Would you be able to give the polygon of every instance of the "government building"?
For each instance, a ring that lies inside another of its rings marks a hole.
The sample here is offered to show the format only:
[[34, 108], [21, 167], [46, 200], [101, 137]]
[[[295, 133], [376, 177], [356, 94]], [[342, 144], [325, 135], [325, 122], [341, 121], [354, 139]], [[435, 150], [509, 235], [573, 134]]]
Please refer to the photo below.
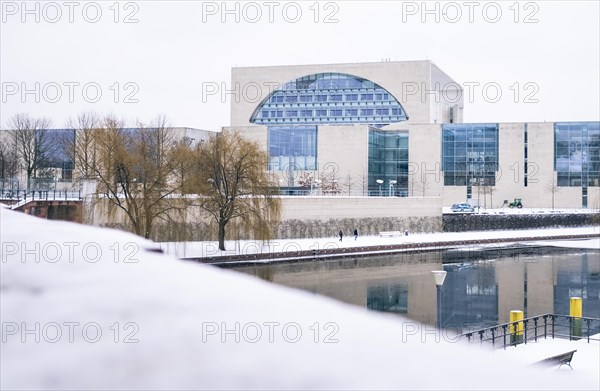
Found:
[[408, 198], [400, 203], [418, 215], [420, 208], [442, 207], [465, 201], [482, 208], [503, 208], [518, 197], [525, 208], [600, 208], [600, 122], [463, 123], [464, 104], [462, 87], [430, 60], [416, 61], [232, 68], [232, 85], [240, 91], [251, 85], [260, 92], [259, 98], [231, 99], [231, 125], [223, 131], [236, 131], [246, 138], [256, 141], [269, 153], [268, 171], [280, 187], [282, 195], [308, 196], [331, 212], [332, 203], [315, 199], [322, 196], [348, 197], [367, 209], [378, 204], [383, 197]]

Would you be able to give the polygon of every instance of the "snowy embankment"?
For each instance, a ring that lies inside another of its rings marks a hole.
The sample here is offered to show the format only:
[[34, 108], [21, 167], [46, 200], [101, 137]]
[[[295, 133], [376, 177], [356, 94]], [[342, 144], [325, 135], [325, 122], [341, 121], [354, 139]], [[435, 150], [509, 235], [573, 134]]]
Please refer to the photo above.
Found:
[[156, 248], [155, 244], [123, 232], [39, 219], [0, 207], [0, 232], [2, 243], [0, 278], [2, 337], [0, 357], [1, 389], [387, 389], [539, 389], [599, 389], [599, 375], [578, 370], [543, 372], [525, 365], [538, 359], [532, 356], [522, 362], [457, 342], [450, 333], [438, 335], [431, 328], [400, 317], [378, 314], [309, 293], [277, 286], [249, 276], [200, 264], [184, 262], [147, 250]]
[[[212, 241], [198, 242], [169, 242], [157, 243], [166, 253], [181, 258], [193, 258], [212, 257], [259, 253], [267, 255], [276, 252], [295, 252], [307, 250], [337, 249], [389, 245], [429, 243], [437, 243], [466, 240], [513, 239], [518, 243], [524, 238], [538, 238], [539, 242], [528, 241], [528, 244], [537, 245], [547, 244], [543, 239], [550, 236], [600, 234], [600, 227], [591, 227], [536, 229], [495, 231], [453, 232], [414, 234], [403, 236], [401, 232], [390, 236], [359, 236], [356, 241], [352, 235], [344, 236], [341, 242], [338, 237], [303, 239], [279, 239], [266, 242], [250, 240], [227, 241], [225, 245], [226, 251], [219, 251], [217, 242]], [[582, 248], [599, 248], [597, 239], [581, 240]], [[554, 246], [561, 242], [553, 242]]]

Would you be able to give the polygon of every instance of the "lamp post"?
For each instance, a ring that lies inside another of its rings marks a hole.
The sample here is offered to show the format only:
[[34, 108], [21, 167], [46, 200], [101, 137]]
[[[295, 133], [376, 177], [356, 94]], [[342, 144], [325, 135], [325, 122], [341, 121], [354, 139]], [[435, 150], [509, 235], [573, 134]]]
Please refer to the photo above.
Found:
[[397, 182], [397, 180], [390, 180], [389, 183], [389, 195], [391, 198], [393, 189], [394, 186]]
[[382, 196], [382, 185], [384, 182], [385, 181], [381, 179], [377, 179], [376, 181], [379, 185], [379, 196]]
[[437, 328], [440, 329], [442, 328], [441, 315], [441, 288], [443, 284], [447, 274], [447, 272], [442, 270], [443, 271], [432, 271], [433, 278], [436, 285], [437, 295]]

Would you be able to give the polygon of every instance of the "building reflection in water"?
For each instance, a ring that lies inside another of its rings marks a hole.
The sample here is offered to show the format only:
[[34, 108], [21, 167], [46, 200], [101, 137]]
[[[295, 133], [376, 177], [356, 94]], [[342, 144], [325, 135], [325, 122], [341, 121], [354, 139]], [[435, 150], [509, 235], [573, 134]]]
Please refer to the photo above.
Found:
[[[583, 297], [583, 316], [600, 318], [600, 250], [538, 249], [536, 253], [531, 250], [525, 255], [516, 251], [509, 255], [487, 251], [478, 253], [440, 252], [383, 256], [344, 260], [299, 263], [236, 268], [240, 271], [263, 277], [267, 267], [269, 279], [276, 283], [310, 291], [373, 310], [400, 314], [423, 323], [436, 324], [436, 288], [431, 274], [431, 270], [447, 270], [447, 276], [442, 289], [441, 319], [443, 327], [470, 330], [508, 322], [510, 310], [523, 310], [526, 317], [548, 313], [569, 314], [569, 296]], [[455, 262], [461, 258], [468, 260], [461, 262]]]

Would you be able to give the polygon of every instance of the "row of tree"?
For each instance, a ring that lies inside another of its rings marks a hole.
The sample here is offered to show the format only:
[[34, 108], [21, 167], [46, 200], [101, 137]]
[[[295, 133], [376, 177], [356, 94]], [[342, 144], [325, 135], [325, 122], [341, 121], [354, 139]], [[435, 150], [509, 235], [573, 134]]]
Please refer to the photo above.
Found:
[[147, 238], [153, 237], [154, 230], [159, 222], [180, 221], [190, 207], [199, 208], [218, 225], [219, 249], [225, 250], [225, 227], [234, 219], [252, 228], [255, 238], [265, 240], [271, 238], [280, 214], [280, 203], [275, 187], [266, 172], [267, 156], [258, 144], [247, 140], [233, 132], [217, 133], [205, 140], [196, 141], [188, 137], [178, 137], [163, 116], [147, 124], [138, 123], [132, 128], [127, 127], [125, 122], [113, 116], [100, 117], [94, 113], [83, 113], [69, 123], [70, 132], [64, 132], [60, 140], [50, 137], [50, 122], [44, 119], [34, 119], [25, 114], [16, 115], [8, 123], [8, 137], [3, 137], [0, 152], [0, 172], [4, 178], [20, 169], [26, 171], [28, 181], [36, 176], [37, 172], [48, 165], [57, 148], [73, 162], [73, 180], [92, 181], [96, 183], [96, 201], [107, 202], [124, 213], [133, 232]]

